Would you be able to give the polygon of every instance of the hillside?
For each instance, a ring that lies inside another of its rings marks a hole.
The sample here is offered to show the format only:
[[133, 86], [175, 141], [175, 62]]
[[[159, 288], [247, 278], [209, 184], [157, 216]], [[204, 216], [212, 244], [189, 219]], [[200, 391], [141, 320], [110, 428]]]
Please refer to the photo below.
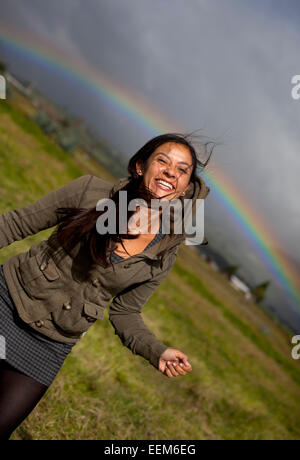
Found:
[[[97, 322], [74, 348], [45, 397], [30, 416], [15, 432], [12, 439], [107, 439], [111, 440], [156, 439], [300, 439], [300, 363], [291, 358], [291, 336], [256, 305], [248, 301], [231, 287], [225, 278], [205, 263], [194, 248], [182, 245], [172, 272], [151, 297], [143, 313], [144, 321], [160, 340], [167, 345], [178, 348], [187, 354], [193, 367], [192, 373], [172, 379], [167, 378], [157, 371], [142, 358], [131, 354], [115, 335], [106, 310], [104, 320]], [[50, 141], [36, 125], [26, 117], [20, 105], [11, 106], [8, 102], [0, 101], [0, 212], [23, 206], [83, 174], [91, 173], [112, 181], [116, 180], [104, 168], [78, 151], [71, 156]], [[52, 228], [0, 250], [0, 263], [15, 253], [26, 251], [31, 245], [48, 237]]]

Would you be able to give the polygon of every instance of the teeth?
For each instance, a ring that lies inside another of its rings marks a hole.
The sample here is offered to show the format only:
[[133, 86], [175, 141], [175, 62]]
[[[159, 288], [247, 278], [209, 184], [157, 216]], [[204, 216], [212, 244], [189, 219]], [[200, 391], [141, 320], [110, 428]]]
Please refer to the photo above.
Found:
[[162, 180], [158, 180], [158, 182], [167, 187], [170, 189], [174, 188], [173, 187], [172, 185]]

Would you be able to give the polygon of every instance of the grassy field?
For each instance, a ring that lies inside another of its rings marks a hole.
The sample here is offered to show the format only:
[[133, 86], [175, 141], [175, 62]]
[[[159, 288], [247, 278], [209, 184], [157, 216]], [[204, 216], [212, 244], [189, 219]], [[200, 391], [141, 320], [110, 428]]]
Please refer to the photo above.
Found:
[[[169, 380], [141, 357], [132, 355], [114, 333], [106, 310], [104, 320], [96, 322], [67, 358], [55, 381], [34, 411], [13, 434], [12, 439], [62, 440], [69, 439], [143, 440], [266, 439], [300, 439], [300, 363], [291, 358], [291, 336], [258, 307], [233, 289], [222, 275], [216, 272], [202, 260], [193, 248], [182, 245], [175, 265], [170, 275], [157, 289], [144, 309], [143, 320], [161, 341], [169, 346], [178, 348], [187, 354], [193, 367], [192, 373]], [[71, 157], [56, 146], [17, 108], [0, 101], [0, 212], [23, 206], [83, 174], [90, 173], [114, 181], [102, 167], [78, 152]], [[49, 229], [0, 250], [0, 263], [15, 253], [26, 251], [32, 244], [48, 237], [52, 230]]]

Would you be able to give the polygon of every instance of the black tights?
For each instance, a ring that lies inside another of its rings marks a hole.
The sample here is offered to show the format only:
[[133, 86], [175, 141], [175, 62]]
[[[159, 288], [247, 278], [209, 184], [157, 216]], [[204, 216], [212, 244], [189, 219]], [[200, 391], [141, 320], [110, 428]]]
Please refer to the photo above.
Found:
[[48, 386], [40, 383], [32, 378], [25, 375], [11, 366], [3, 360], [0, 360], [0, 440], [8, 440], [13, 432], [31, 412], [40, 400], [48, 388]]

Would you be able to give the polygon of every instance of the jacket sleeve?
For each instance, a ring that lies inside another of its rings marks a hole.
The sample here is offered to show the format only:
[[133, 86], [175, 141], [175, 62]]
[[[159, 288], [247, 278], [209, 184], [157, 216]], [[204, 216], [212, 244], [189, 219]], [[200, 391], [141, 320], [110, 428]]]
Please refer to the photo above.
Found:
[[167, 276], [171, 270], [176, 259], [177, 250], [170, 255], [167, 268], [149, 281], [131, 286], [120, 293], [113, 299], [109, 309], [109, 319], [115, 330], [115, 334], [118, 335], [122, 343], [134, 354], [140, 355], [150, 362], [156, 369], [159, 369], [159, 359], [161, 355], [168, 347], [162, 342], [156, 339], [155, 335], [148, 329], [143, 320], [141, 314], [143, 308], [155, 290]]
[[60, 207], [79, 207], [83, 195], [93, 175], [84, 175], [77, 178], [71, 182], [53, 191], [34, 202], [24, 207], [6, 212], [0, 216], [0, 248], [7, 246], [16, 241], [21, 240], [29, 236], [37, 233], [45, 229], [55, 226], [59, 221], [59, 217], [54, 211]]

